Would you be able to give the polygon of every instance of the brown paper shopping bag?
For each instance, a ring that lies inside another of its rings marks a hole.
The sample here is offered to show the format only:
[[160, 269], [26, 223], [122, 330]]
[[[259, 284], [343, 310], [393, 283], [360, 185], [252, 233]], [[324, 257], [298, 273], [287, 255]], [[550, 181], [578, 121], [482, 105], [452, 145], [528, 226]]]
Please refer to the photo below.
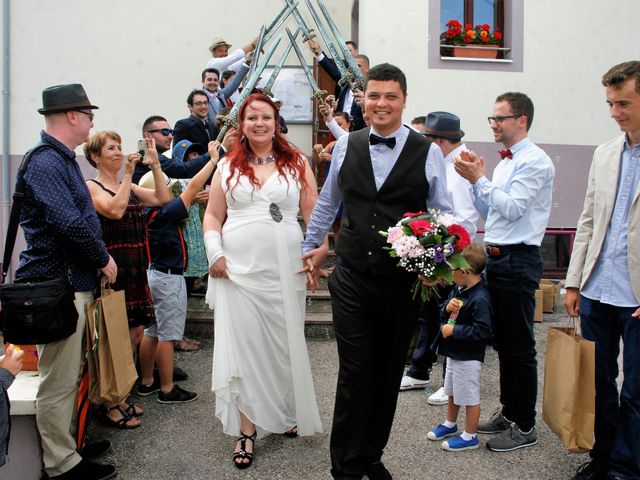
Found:
[[575, 327], [550, 327], [548, 331], [547, 348], [545, 358], [545, 368], [543, 402], [543, 420], [560, 439], [567, 450], [578, 453], [590, 450], [594, 443], [595, 397], [595, 343], [587, 340], [577, 334]]
[[100, 404], [121, 402], [128, 396], [138, 376], [134, 365], [129, 333], [124, 292], [104, 288], [99, 298], [87, 304], [86, 309], [87, 318], [86, 327], [90, 384], [89, 395], [91, 402]]

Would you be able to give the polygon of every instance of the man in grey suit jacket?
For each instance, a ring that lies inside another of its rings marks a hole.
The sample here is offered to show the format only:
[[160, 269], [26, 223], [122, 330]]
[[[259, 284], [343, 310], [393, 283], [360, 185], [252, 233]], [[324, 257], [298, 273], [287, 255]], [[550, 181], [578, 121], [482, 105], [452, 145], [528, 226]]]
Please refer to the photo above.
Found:
[[[602, 78], [611, 115], [625, 135], [599, 146], [594, 153], [583, 211], [579, 220], [570, 265], [567, 273], [565, 305], [570, 316], [580, 315], [583, 337], [596, 342], [596, 395], [595, 444], [590, 453], [591, 461], [580, 467], [574, 479], [640, 479], [640, 247], [640, 61], [630, 61], [611, 68]], [[617, 389], [618, 363], [621, 337], [624, 343], [623, 356], [624, 379], [620, 394]]]

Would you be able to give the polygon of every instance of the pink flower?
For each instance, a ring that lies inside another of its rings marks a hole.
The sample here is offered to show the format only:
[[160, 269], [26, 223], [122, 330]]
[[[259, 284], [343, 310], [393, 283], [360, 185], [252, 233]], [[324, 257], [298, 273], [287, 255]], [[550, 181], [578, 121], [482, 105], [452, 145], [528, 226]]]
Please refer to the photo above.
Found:
[[399, 227], [391, 227], [388, 231], [387, 243], [393, 244], [395, 242], [401, 237], [404, 236], [403, 228]]

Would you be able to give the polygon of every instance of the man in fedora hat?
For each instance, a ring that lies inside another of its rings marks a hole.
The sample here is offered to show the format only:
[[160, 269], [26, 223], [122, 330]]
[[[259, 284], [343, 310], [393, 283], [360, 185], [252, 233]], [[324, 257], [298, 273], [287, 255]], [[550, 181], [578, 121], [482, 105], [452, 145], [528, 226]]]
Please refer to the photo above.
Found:
[[[452, 113], [439, 111], [429, 113], [426, 117], [418, 117], [413, 120], [424, 119], [422, 133], [431, 141], [439, 146], [445, 158], [447, 186], [452, 198], [453, 208], [457, 222], [466, 228], [472, 239], [475, 237], [479, 215], [473, 203], [473, 196], [470, 183], [455, 172], [452, 159], [467, 149], [461, 139], [465, 134], [460, 127], [460, 118]], [[425, 388], [430, 381], [430, 371], [437, 357], [429, 348], [438, 334], [440, 325], [438, 300], [423, 302], [419, 318], [420, 330], [417, 344], [412, 357], [412, 363], [401, 383], [400, 390], [405, 390]], [[447, 403], [448, 399], [442, 387], [426, 399], [430, 405], [443, 405]], [[444, 290], [440, 292], [440, 298], [446, 298], [449, 292]], [[443, 364], [443, 378], [445, 368]]]
[[229, 53], [231, 45], [220, 37], [215, 37], [209, 47], [212, 57], [208, 62], [206, 68], [213, 68], [221, 72], [227, 70], [231, 70], [237, 72], [241, 67], [244, 62], [250, 63], [246, 56], [254, 50], [258, 41], [257, 37], [243, 47]]
[[27, 246], [21, 253], [15, 279], [68, 277], [75, 292], [75, 301], [79, 317], [75, 333], [64, 340], [38, 346], [40, 383], [36, 399], [36, 418], [42, 445], [45, 473], [52, 479], [108, 479], [115, 477], [115, 467], [103, 465], [86, 460], [104, 454], [109, 448], [108, 441], [81, 447], [79, 455], [73, 433], [75, 424], [75, 400], [79, 385], [85, 320], [85, 304], [93, 299], [93, 292], [99, 285], [99, 272], [109, 284], [116, 280], [117, 267], [101, 238], [101, 227], [76, 159], [74, 150], [88, 139], [96, 106], [89, 101], [81, 84], [66, 84], [45, 88], [42, 93], [43, 106], [37, 111], [44, 116], [45, 127], [41, 134], [41, 147], [31, 158], [24, 175], [26, 187], [20, 223], [24, 231]]

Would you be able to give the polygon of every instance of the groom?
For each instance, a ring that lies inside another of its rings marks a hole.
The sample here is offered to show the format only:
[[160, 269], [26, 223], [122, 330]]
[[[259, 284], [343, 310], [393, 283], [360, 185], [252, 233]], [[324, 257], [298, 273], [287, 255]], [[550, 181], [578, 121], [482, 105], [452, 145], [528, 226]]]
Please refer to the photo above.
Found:
[[408, 346], [417, 322], [419, 303], [410, 292], [417, 276], [402, 270], [383, 248], [386, 240], [378, 233], [393, 225], [407, 212], [415, 212], [433, 208], [449, 214], [452, 210], [446, 180], [444, 159], [440, 149], [402, 123], [402, 114], [406, 104], [406, 78], [402, 71], [390, 64], [381, 64], [371, 69], [367, 76], [364, 107], [372, 126], [340, 138], [333, 150], [332, 166], [311, 218], [303, 245], [307, 265], [313, 264], [316, 275], [327, 252], [320, 244], [331, 226], [340, 203], [345, 203], [339, 241], [336, 248], [337, 265], [328, 282], [332, 300], [333, 322], [340, 361], [331, 440], [332, 475], [334, 479], [361, 479], [365, 474], [372, 480], [393, 478], [382, 463], [381, 458], [390, 433]]

